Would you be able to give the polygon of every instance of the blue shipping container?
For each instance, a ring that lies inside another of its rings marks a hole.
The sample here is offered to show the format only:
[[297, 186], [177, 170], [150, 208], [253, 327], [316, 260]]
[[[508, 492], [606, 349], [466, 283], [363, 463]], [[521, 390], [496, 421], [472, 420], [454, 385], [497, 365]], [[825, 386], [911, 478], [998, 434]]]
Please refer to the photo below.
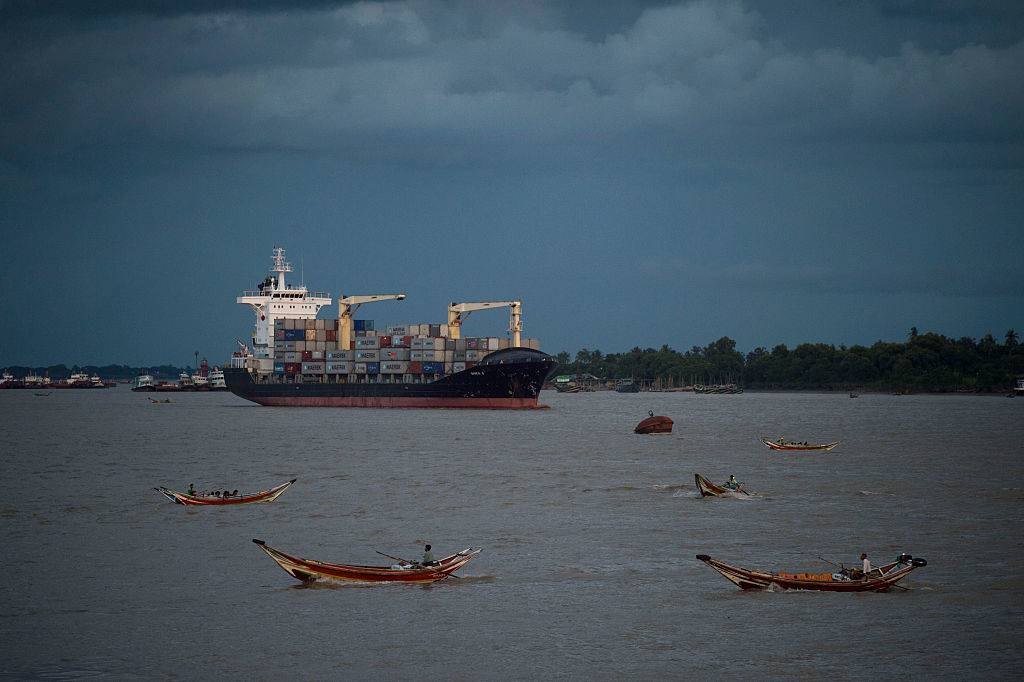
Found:
[[422, 362], [422, 374], [439, 374], [443, 373], [444, 369], [444, 364], [441, 362]]
[[303, 329], [285, 329], [284, 334], [285, 341], [305, 341], [306, 337], [305, 330]]
[[367, 370], [367, 374], [380, 374], [380, 362], [367, 362], [366, 365]]
[[285, 374], [285, 367], [284, 363], [274, 363], [274, 373], [279, 374]]
[[354, 327], [354, 331], [374, 331], [374, 320], [365, 320], [355, 319], [353, 321]]

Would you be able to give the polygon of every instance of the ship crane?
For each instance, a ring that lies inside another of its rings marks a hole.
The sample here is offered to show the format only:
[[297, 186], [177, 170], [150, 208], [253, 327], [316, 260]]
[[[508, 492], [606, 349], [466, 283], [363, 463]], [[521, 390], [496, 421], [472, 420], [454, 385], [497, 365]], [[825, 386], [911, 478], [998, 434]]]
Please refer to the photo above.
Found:
[[460, 339], [461, 324], [471, 312], [488, 309], [506, 307], [510, 307], [510, 317], [509, 330], [513, 336], [512, 342], [514, 347], [521, 347], [521, 322], [522, 306], [521, 301], [493, 301], [491, 302], [466, 302], [460, 303], [452, 302], [448, 309], [448, 317], [449, 337], [453, 339]]
[[403, 293], [398, 294], [345, 296], [339, 297], [339, 318], [338, 337], [339, 347], [346, 350], [351, 347], [353, 328], [352, 314], [363, 304], [380, 301], [393, 300], [404, 300], [407, 296]]

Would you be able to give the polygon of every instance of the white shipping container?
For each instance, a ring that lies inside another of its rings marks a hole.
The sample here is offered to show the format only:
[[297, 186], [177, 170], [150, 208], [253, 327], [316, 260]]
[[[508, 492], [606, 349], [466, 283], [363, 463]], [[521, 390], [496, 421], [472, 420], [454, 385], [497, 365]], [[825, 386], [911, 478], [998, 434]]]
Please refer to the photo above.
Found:
[[452, 350], [443, 350], [444, 362], [449, 363], [454, 362], [454, 356], [455, 352]]
[[409, 349], [403, 348], [387, 348], [380, 350], [379, 357], [381, 361], [409, 361], [411, 352]]
[[353, 363], [345, 361], [338, 362], [326, 362], [326, 374], [350, 374], [353, 369]]
[[328, 351], [327, 356], [327, 360], [336, 361], [351, 361], [354, 357], [354, 351], [350, 350], [334, 350], [332, 351]]
[[321, 361], [325, 359], [325, 355], [324, 351], [320, 350], [313, 350], [312, 353], [312, 360], [317, 361]]
[[409, 335], [408, 329], [408, 325], [395, 325], [387, 328], [387, 334], [392, 335], [397, 335], [402, 336]]
[[392, 361], [381, 362], [380, 370], [382, 374], [404, 374], [408, 368], [408, 362]]
[[374, 362], [379, 360], [379, 351], [375, 350], [357, 350], [353, 352], [356, 362]]
[[486, 350], [495, 351], [499, 349], [499, 339], [494, 337], [489, 337], [487, 340]]
[[421, 333], [419, 324], [412, 324], [408, 326], [408, 335], [413, 336], [417, 336]]
[[357, 350], [362, 349], [380, 349], [380, 339], [376, 337], [363, 337], [355, 339], [355, 347]]
[[325, 330], [326, 326], [325, 325], [326, 321], [322, 319], [316, 319], [315, 322], [315, 327], [318, 331], [321, 330]]
[[465, 370], [466, 366], [465, 362], [452, 362], [452, 372], [460, 372]]
[[364, 374], [365, 376], [367, 370], [366, 363], [355, 363], [354, 368], [355, 374]]
[[284, 361], [290, 363], [301, 362], [302, 358], [302, 352], [292, 351], [284, 353]]
[[479, 361], [481, 358], [480, 351], [474, 350], [467, 350], [465, 353], [465, 361]]
[[302, 362], [302, 374], [323, 374], [325, 371], [325, 364], [322, 362]]
[[295, 320], [291, 318], [286, 318], [284, 321], [284, 328], [290, 330], [295, 329]]
[[424, 350], [410, 350], [410, 361], [423, 361]]

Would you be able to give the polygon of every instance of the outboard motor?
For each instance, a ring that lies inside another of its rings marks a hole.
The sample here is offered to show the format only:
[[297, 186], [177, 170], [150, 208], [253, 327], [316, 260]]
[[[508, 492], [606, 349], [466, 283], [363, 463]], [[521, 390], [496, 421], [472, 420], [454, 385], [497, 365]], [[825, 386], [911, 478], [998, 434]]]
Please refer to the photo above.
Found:
[[911, 563], [913, 557], [905, 552], [898, 555], [896, 559], [897, 563]]

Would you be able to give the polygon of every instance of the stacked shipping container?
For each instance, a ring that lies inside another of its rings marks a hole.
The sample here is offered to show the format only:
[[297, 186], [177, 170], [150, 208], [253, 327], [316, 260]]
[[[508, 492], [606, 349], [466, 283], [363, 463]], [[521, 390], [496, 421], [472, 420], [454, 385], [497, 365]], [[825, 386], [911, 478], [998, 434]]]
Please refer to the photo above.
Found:
[[[274, 338], [274, 358], [260, 362], [260, 372], [292, 377], [305, 382], [429, 382], [448, 374], [467, 370], [492, 352], [511, 347], [511, 340], [492, 337], [449, 339], [448, 324], [415, 324], [391, 326], [378, 335], [371, 320], [354, 320], [354, 338], [349, 349], [338, 348], [337, 320], [321, 320], [284, 319], [275, 321]], [[525, 338], [523, 346], [539, 350], [539, 340]]]

